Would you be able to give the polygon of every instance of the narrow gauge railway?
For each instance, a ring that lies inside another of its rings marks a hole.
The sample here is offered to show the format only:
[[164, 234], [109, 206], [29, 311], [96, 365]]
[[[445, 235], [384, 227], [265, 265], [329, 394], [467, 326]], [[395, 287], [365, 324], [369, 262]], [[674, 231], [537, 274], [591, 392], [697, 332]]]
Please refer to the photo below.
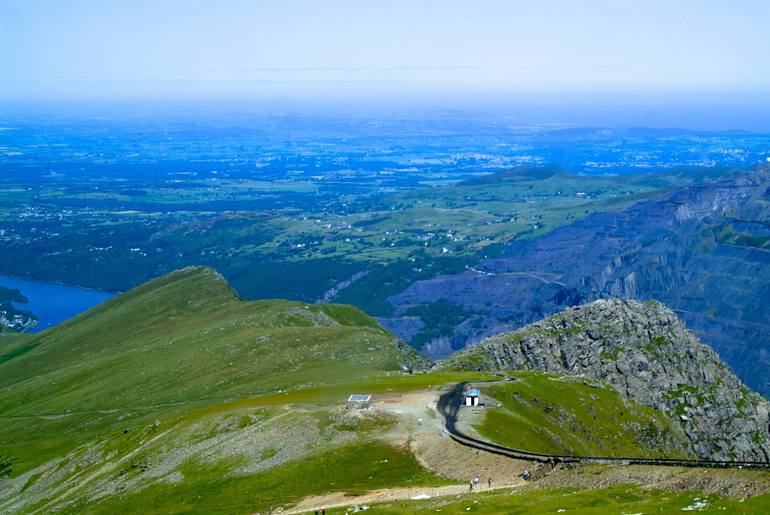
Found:
[[[511, 458], [547, 463], [552, 459], [559, 463], [608, 464], [669, 466], [690, 467], [726, 468], [770, 469], [770, 462], [754, 461], [730, 461], [679, 459], [661, 459], [630, 457], [611, 457], [543, 454], [510, 448], [467, 435], [456, 427], [458, 411], [462, 403], [462, 395], [467, 383], [463, 382], [457, 384], [454, 388], [440, 397], [437, 408], [444, 420], [444, 427], [451, 438], [463, 445], [499, 455], [507, 456]], [[476, 384], [497, 382], [495, 381], [475, 382]]]

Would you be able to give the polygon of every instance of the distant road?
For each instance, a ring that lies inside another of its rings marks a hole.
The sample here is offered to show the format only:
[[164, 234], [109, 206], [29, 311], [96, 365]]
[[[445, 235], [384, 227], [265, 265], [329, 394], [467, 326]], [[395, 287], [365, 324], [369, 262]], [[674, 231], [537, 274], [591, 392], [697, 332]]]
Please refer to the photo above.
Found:
[[566, 284], [562, 282], [554, 280], [550, 280], [542, 276], [532, 272], [504, 272], [500, 273], [481, 270], [474, 267], [469, 267], [468, 270], [482, 275], [491, 276], [506, 276], [515, 275], [528, 277], [533, 279], [538, 280], [546, 284], [556, 284], [562, 286], [566, 286]]

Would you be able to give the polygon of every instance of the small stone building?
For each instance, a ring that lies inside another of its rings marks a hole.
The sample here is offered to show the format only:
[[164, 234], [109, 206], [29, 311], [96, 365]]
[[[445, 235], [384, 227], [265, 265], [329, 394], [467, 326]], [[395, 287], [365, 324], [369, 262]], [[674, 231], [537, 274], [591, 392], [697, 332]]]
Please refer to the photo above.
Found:
[[464, 406], [479, 406], [480, 400], [480, 391], [476, 388], [468, 388], [464, 393]]
[[357, 409], [361, 410], [370, 408], [372, 405], [372, 395], [354, 394], [350, 395], [347, 401], [347, 409]]

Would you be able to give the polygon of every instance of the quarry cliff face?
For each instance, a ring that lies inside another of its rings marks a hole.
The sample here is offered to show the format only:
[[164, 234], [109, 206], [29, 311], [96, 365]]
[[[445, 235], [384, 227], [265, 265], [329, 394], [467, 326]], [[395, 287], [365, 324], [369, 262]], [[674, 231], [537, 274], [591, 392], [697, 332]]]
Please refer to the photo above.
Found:
[[763, 397], [747, 388], [723, 363], [712, 349], [702, 343], [669, 308], [655, 301], [642, 302], [606, 299], [571, 308], [516, 331], [487, 338], [441, 362], [442, 367], [478, 370], [498, 370], [517, 369], [536, 370], [563, 375], [581, 375], [606, 383], [636, 402], [663, 411], [680, 422], [698, 457], [708, 459], [766, 461], [770, 460], [769, 403]]
[[[513, 241], [499, 257], [484, 261], [462, 274], [446, 275], [414, 283], [408, 289], [392, 297], [397, 316], [388, 324], [399, 336], [398, 315], [405, 307], [447, 299], [461, 304], [470, 315], [469, 322], [457, 327], [452, 345], [454, 350], [489, 336], [522, 327], [568, 307], [600, 298], [656, 299], [673, 308], [694, 332], [717, 352], [745, 383], [770, 397], [770, 324], [770, 189], [770, 169], [763, 167], [728, 178], [682, 188], [661, 199], [642, 202], [622, 211], [596, 213], [567, 226], [560, 227], [536, 239]], [[446, 356], [446, 346], [427, 345], [425, 353], [435, 358]]]

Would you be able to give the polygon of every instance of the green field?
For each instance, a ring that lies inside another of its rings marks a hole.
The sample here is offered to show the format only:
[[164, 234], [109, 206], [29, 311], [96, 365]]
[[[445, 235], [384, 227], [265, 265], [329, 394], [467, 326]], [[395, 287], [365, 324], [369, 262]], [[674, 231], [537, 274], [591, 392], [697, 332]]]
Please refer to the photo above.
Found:
[[539, 453], [560, 455], [681, 458], [694, 457], [688, 440], [680, 428], [660, 412], [637, 404], [608, 387], [597, 385], [581, 378], [568, 378], [535, 372], [515, 372], [511, 374], [516, 380], [484, 387], [482, 394], [489, 397], [483, 421], [475, 427], [485, 438], [512, 448]]
[[[336, 293], [334, 301], [355, 305], [373, 316], [388, 315], [392, 309], [386, 297], [400, 292], [416, 280], [459, 271], [500, 250], [504, 244], [514, 239], [534, 237], [598, 211], [617, 210], [705, 178], [705, 171], [630, 176], [579, 176], [554, 168], [515, 170], [456, 184], [388, 193], [352, 195], [329, 208], [308, 200], [306, 208], [237, 209], [214, 210], [198, 201], [232, 203], [282, 192], [314, 197], [307, 183], [261, 183], [246, 181], [193, 182], [186, 189], [149, 188], [139, 197], [109, 191], [126, 187], [99, 180], [98, 194], [44, 186], [32, 193], [19, 190], [15, 184], [0, 184], [0, 222], [6, 232], [0, 242], [9, 246], [0, 272], [112, 291], [123, 291], [148, 279], [196, 263], [217, 268], [245, 298], [286, 298], [312, 302], [361, 271], [369, 274]], [[27, 203], [35, 203], [35, 217], [25, 217]], [[83, 206], [64, 210], [58, 204]]]

